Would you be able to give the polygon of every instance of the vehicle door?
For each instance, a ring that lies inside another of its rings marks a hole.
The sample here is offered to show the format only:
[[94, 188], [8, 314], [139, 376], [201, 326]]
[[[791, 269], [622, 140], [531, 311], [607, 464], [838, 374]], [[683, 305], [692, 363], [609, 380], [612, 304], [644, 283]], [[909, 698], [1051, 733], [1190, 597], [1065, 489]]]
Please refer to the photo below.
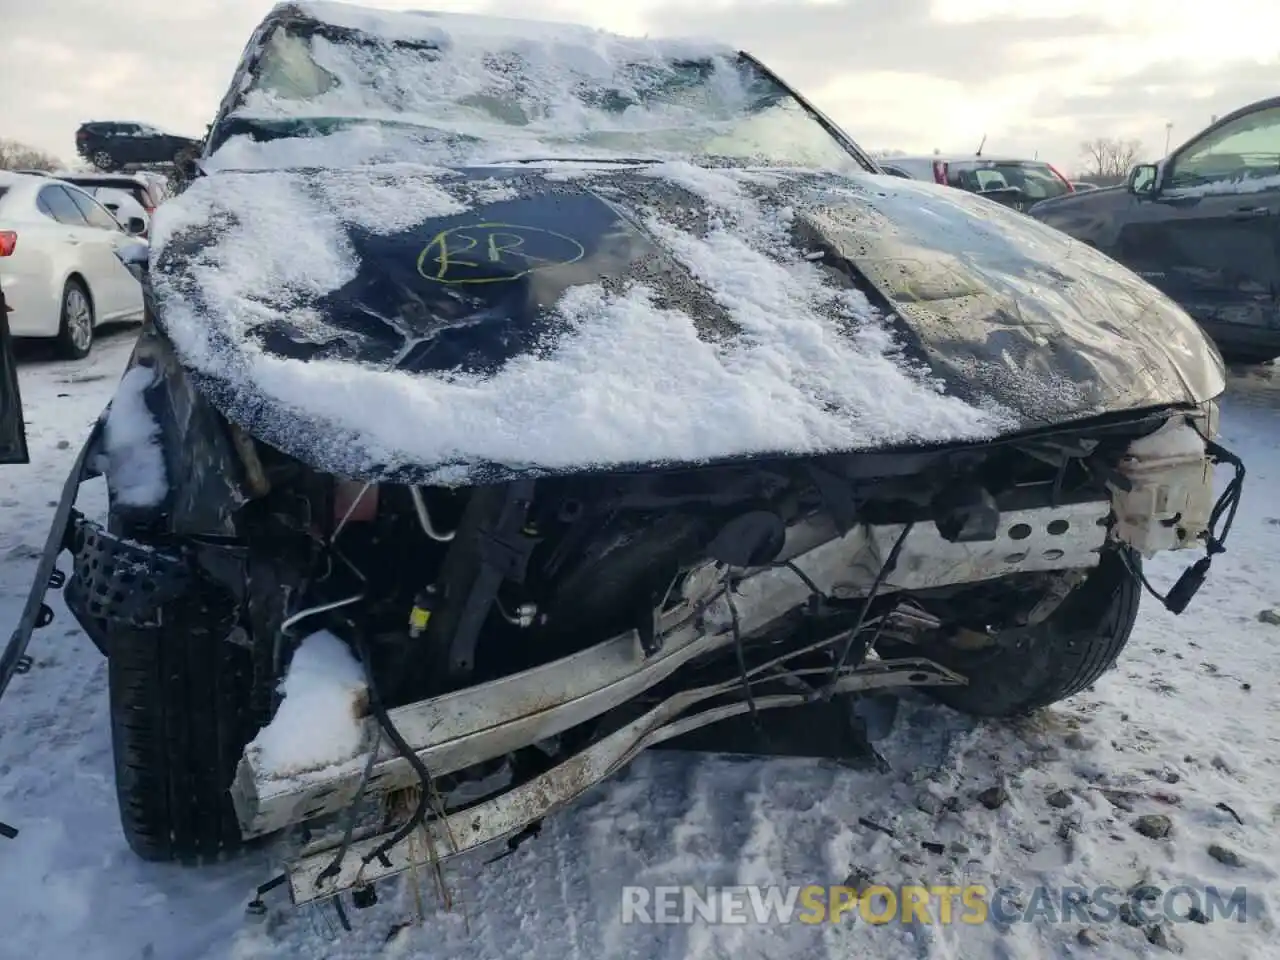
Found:
[[9, 311], [2, 288], [0, 288], [0, 465], [29, 463], [24, 420], [15, 359], [9, 329], [7, 316]]
[[118, 253], [122, 246], [137, 242], [97, 200], [76, 187], [68, 186], [66, 190], [86, 220], [89, 231], [87, 235], [88, 245], [92, 245], [95, 252], [95, 262], [100, 263], [101, 279], [97, 289], [99, 320], [137, 314], [143, 310], [141, 287], [137, 279], [124, 264]]
[[1280, 286], [1280, 105], [1269, 105], [1214, 125], [1170, 156], [1162, 166], [1155, 187], [1140, 197], [1132, 218], [1119, 229], [1117, 257], [1169, 295], [1200, 322], [1257, 325], [1275, 324]]
[[94, 305], [96, 318], [100, 321], [125, 310], [124, 289], [116, 274], [116, 269], [124, 266], [114, 254], [114, 246], [108, 244], [103, 230], [91, 227], [72, 195], [73, 188], [60, 184], [50, 184], [40, 190], [37, 200], [38, 209], [64, 227], [58, 234], [55, 242], [70, 249], [68, 258], [73, 268], [85, 278]]

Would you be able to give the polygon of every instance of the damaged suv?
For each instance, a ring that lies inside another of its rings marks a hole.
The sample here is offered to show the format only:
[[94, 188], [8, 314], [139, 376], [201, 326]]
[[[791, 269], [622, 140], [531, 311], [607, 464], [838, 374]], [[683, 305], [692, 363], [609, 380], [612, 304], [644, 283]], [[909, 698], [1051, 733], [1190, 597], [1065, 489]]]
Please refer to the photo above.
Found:
[[[380, 13], [342, 4], [284, 3], [256, 31], [208, 136], [200, 177], [155, 214], [150, 262], [139, 262], [149, 315], [126, 374], [71, 476], [20, 638], [29, 637], [57, 553], [71, 552], [66, 602], [107, 658], [121, 820], [130, 846], [145, 859], [205, 860], [291, 827], [285, 875], [296, 904], [366, 889], [377, 880], [527, 831], [651, 746], [744, 714], [766, 729], [782, 709], [824, 704], [852, 717], [867, 694], [919, 687], [960, 711], [1009, 717], [1067, 698], [1100, 677], [1124, 647], [1137, 615], [1144, 555], [1187, 548], [1206, 553], [1161, 600], [1181, 611], [1222, 545], [1244, 468], [1214, 440], [1223, 363], [1194, 322], [1169, 299], [1109, 259], [1028, 218], [960, 190], [888, 177], [846, 134], [751, 55], [703, 44], [623, 38], [579, 28], [449, 15]], [[111, 496], [105, 525], [73, 510], [76, 485], [102, 473]], [[1239, 475], [1215, 497], [1212, 465], [1225, 459]]]

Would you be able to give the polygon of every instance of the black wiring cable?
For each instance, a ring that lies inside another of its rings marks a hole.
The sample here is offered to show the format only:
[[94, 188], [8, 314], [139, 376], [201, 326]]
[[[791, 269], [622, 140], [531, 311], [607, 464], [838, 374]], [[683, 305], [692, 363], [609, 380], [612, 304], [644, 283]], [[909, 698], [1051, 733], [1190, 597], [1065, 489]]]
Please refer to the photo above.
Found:
[[740, 619], [732, 594], [735, 586], [731, 580], [726, 580], [725, 600], [730, 613], [732, 633], [736, 657], [739, 669], [741, 686], [747, 703], [752, 724], [759, 732], [761, 728], [758, 711], [746, 662]]
[[[430, 802], [432, 776], [426, 766], [392, 722], [375, 685], [369, 683], [369, 708], [385, 735], [395, 747], [400, 756], [413, 768], [420, 782], [420, 794], [415, 809], [406, 822], [389, 838], [361, 859], [366, 864], [376, 860], [385, 860], [386, 852], [404, 840], [416, 829], [425, 822]], [[362, 660], [368, 661], [368, 650], [362, 634], [356, 630], [356, 645]]]
[[[333, 859], [317, 876], [315, 882], [317, 886], [331, 877], [338, 875], [341, 865], [350, 849], [359, 812], [359, 804], [367, 787], [377, 758], [381, 737], [372, 746], [355, 795], [350, 802], [342, 839]], [[372, 688], [372, 674], [368, 663], [363, 661], [367, 687]]]
[[[855, 643], [875, 599], [886, 577], [895, 568], [902, 549], [914, 525], [914, 520], [906, 524], [894, 544], [872, 583], [860, 609], [857, 619], [851, 630], [838, 658], [833, 666], [827, 688], [827, 696], [831, 693]], [[864, 644], [862, 658], [870, 651], [870, 644]]]
[[1119, 554], [1125, 566], [1147, 592], [1168, 610], [1176, 614], [1183, 612], [1206, 578], [1214, 556], [1225, 552], [1225, 542], [1232, 528], [1242, 496], [1246, 471], [1242, 459], [1208, 437], [1189, 416], [1185, 422], [1204, 440], [1206, 453], [1217, 463], [1225, 463], [1233, 468], [1234, 474], [1215, 502], [1208, 519], [1205, 546], [1205, 556], [1186, 569], [1170, 590], [1162, 594], [1152, 585], [1143, 572], [1135, 567], [1128, 553], [1123, 551]]

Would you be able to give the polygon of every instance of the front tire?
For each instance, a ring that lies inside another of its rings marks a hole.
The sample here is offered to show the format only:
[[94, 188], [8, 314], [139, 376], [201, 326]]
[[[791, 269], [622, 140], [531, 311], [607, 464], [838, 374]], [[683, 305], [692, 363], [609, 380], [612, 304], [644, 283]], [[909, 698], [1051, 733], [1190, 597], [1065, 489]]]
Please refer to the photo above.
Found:
[[92, 348], [95, 332], [95, 315], [92, 301], [84, 283], [73, 277], [65, 283], [62, 295], [59, 330], [56, 343], [58, 353], [63, 359], [78, 360], [87, 357]]
[[982, 717], [1018, 717], [1069, 698], [1095, 682], [1114, 663], [1129, 640], [1137, 615], [1142, 587], [1133, 571], [1140, 569], [1140, 558], [1135, 553], [1109, 549], [1083, 583], [1070, 593], [1049, 618], [1032, 627], [1018, 629], [1008, 640], [992, 649], [966, 651], [948, 647], [926, 648], [924, 655], [968, 677], [968, 686], [940, 687], [930, 691], [931, 696], [961, 712]]
[[129, 847], [146, 861], [208, 862], [228, 856], [244, 846], [229, 790], [244, 747], [258, 731], [253, 704], [254, 675], [251, 651], [224, 640], [232, 622], [195, 598], [184, 598], [155, 628], [112, 628], [107, 638], [110, 715], [120, 821]]

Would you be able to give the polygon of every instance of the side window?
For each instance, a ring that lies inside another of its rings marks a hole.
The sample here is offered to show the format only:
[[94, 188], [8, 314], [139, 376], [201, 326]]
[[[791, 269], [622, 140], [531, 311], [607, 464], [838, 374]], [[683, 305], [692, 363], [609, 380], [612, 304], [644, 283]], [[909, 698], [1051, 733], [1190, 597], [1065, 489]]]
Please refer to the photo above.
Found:
[[[1208, 132], [1174, 158], [1165, 187], [1171, 190], [1204, 188], [1212, 192], [1230, 192], [1238, 185], [1243, 191], [1269, 186], [1280, 189], [1280, 107], [1271, 107], [1248, 114]], [[1249, 183], [1264, 179], [1273, 180], [1271, 184]]]
[[121, 229], [118, 223], [107, 210], [91, 197], [82, 191], [72, 189], [66, 191], [80, 211], [88, 225], [95, 228], [117, 231]]
[[83, 227], [87, 225], [87, 221], [68, 192], [58, 185], [51, 185], [42, 189], [38, 195], [37, 206], [45, 214], [60, 223], [70, 226]]

